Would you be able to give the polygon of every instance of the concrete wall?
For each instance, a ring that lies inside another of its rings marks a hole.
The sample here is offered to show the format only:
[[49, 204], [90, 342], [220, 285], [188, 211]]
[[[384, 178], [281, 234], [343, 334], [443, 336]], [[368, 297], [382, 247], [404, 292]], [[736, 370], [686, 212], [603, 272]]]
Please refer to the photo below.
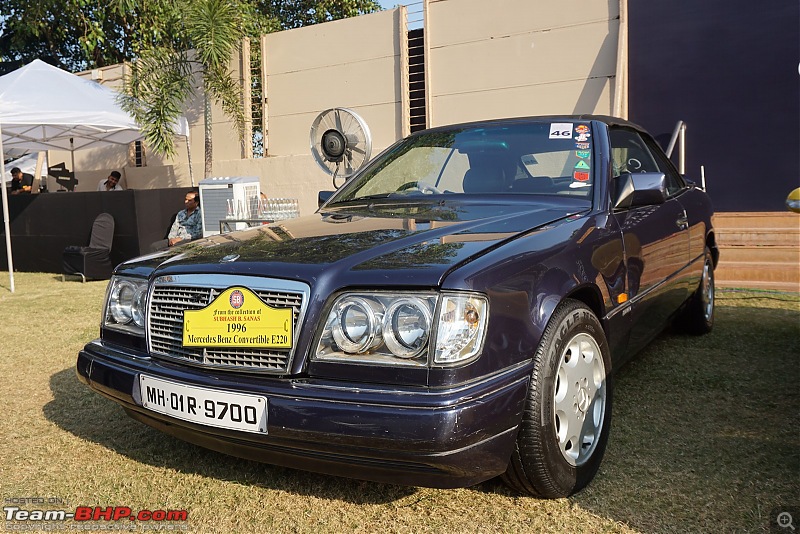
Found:
[[[541, 0], [498, 0], [489, 6], [484, 0], [427, 0], [425, 28], [428, 126], [480, 119], [534, 114], [611, 113], [616, 62], [619, 15], [618, 0], [583, 0], [579, 2], [552, 2]], [[309, 130], [316, 115], [331, 107], [350, 107], [366, 120], [373, 137], [373, 155], [408, 133], [408, 89], [405, 16], [406, 8], [402, 8], [271, 34], [264, 36], [269, 158], [242, 159], [241, 142], [220, 109], [213, 109], [213, 176], [259, 176], [262, 190], [269, 196], [299, 198], [302, 215], [317, 208], [317, 191], [332, 189], [331, 178], [317, 167], [310, 154]], [[126, 147], [107, 147], [74, 153], [80, 190], [95, 189], [98, 180], [114, 168], [123, 171], [123, 186], [130, 188], [183, 187], [190, 186], [186, 141], [177, 139], [177, 156], [167, 160], [147, 151], [147, 167], [129, 167]], [[191, 157], [195, 183], [204, 178], [204, 125], [201, 100], [196, 99], [185, 112], [190, 124]], [[101, 69], [102, 83], [116, 88], [122, 84], [123, 66]], [[71, 168], [70, 153], [50, 151], [50, 165], [63, 161]], [[232, 70], [238, 74], [241, 66], [232, 63]], [[91, 78], [91, 70], [80, 74]]]
[[[586, 0], [577, 9], [549, 2], [524, 0], [502, 0], [492, 5], [493, 15], [488, 18], [483, 0], [431, 0], [427, 1], [426, 49], [429, 126], [489, 118], [524, 115], [570, 113], [611, 114], [616, 67], [619, 12], [617, 0]], [[214, 173], [218, 175], [255, 175], [261, 177], [261, 188], [269, 197], [300, 197], [301, 214], [316, 210], [318, 190], [331, 189], [330, 178], [315, 165], [309, 154], [309, 127], [318, 113], [330, 107], [350, 107], [365, 119], [373, 134], [373, 155], [407, 133], [405, 60], [402, 47], [406, 46], [403, 8], [390, 11], [266, 35], [266, 66], [270, 157], [261, 160], [215, 161]]]
[[428, 114], [428, 126], [492, 118], [546, 114], [596, 113], [610, 115], [613, 101], [613, 81], [615, 76], [619, 22], [618, 0], [586, 0], [579, 2], [553, 2], [541, 0], [498, 0], [489, 6], [484, 0], [427, 0], [426, 51]]
[[270, 34], [266, 36], [266, 59], [269, 130], [269, 156], [309, 155], [309, 130], [314, 119], [320, 112], [333, 107], [349, 107], [364, 118], [372, 133], [374, 151], [384, 148], [403, 136], [403, 101], [407, 88], [403, 81], [403, 56], [406, 45], [403, 8]]

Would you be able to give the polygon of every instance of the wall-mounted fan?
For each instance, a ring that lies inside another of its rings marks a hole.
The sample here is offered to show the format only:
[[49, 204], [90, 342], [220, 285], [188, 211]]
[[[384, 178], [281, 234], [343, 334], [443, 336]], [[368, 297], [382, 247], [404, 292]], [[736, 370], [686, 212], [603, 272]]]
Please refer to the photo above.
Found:
[[326, 172], [332, 175], [335, 189], [337, 176], [346, 179], [357, 171], [368, 161], [371, 154], [372, 141], [370, 131], [365, 121], [352, 110], [345, 108], [331, 108], [320, 113], [312, 123], [310, 134], [310, 144], [312, 153], [319, 166]]

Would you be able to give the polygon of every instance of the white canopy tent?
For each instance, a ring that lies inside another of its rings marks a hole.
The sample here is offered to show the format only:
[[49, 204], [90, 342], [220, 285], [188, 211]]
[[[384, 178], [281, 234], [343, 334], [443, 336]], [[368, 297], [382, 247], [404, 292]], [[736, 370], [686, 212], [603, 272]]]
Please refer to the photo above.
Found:
[[[4, 175], [5, 182], [9, 182], [11, 179], [10, 169], [16, 167], [20, 169], [24, 173], [35, 175], [37, 171], [39, 155], [38, 151], [21, 156], [7, 163]], [[47, 161], [46, 157], [42, 157], [42, 169], [47, 170]], [[4, 157], [12, 157], [7, 149]]]
[[[131, 116], [117, 104], [118, 93], [95, 82], [87, 80], [38, 60], [33, 62], [0, 78], [0, 168], [0, 176], [5, 176], [5, 150], [12, 149], [16, 152], [54, 149], [75, 150], [110, 144], [126, 145], [142, 138], [139, 128]], [[6, 186], [2, 183], [2, 201], [10, 284], [10, 290], [14, 292], [14, 281]], [[183, 117], [175, 134], [188, 137], [188, 124]]]

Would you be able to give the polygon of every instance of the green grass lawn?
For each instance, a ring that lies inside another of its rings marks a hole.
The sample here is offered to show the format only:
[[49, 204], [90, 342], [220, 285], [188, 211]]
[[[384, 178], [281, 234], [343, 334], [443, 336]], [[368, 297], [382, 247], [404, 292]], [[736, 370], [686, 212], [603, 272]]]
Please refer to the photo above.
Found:
[[17, 272], [15, 294], [8, 292], [8, 273], [0, 272], [0, 401], [4, 409], [0, 427], [0, 493], [7, 506], [17, 497], [63, 498], [67, 512], [78, 506], [129, 506], [136, 509], [187, 509], [190, 532], [383, 532], [769, 532], [777, 510], [800, 508], [800, 296], [768, 293], [718, 292], [716, 325], [712, 334], [703, 337], [661, 336], [617, 375], [612, 432], [606, 456], [597, 478], [587, 489], [570, 499], [547, 501], [514, 495], [496, 480], [470, 488], [443, 490], [385, 485], [320, 475], [241, 460], [178, 441], [127, 418], [120, 407], [92, 392], [77, 381], [73, 367], [79, 348], [97, 335], [105, 282], [60, 282], [60, 275]]

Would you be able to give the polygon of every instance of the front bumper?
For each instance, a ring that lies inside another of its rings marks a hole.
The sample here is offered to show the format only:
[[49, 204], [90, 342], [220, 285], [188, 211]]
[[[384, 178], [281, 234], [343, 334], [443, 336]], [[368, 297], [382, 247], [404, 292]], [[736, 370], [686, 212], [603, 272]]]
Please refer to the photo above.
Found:
[[[513, 448], [528, 388], [530, 371], [528, 366], [519, 366], [465, 386], [443, 389], [360, 384], [318, 379], [285, 379], [200, 370], [153, 359], [95, 340], [78, 353], [77, 377], [93, 389], [123, 406], [131, 417], [180, 439], [220, 452], [277, 465], [334, 475], [390, 483], [447, 488], [470, 486], [505, 472]], [[142, 406], [138, 378], [140, 374], [180, 383], [232, 392], [266, 396], [268, 400], [267, 434], [256, 434], [201, 425], [153, 412]]]

